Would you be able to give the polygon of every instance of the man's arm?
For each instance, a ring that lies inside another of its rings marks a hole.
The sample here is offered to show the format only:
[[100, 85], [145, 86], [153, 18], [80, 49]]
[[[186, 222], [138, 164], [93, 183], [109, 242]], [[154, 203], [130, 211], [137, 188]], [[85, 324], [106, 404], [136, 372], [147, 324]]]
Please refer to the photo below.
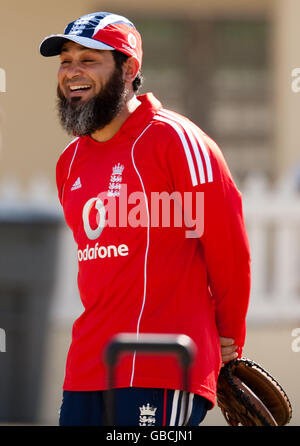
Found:
[[[175, 190], [182, 192], [193, 192], [193, 204], [197, 198], [197, 192], [201, 192], [204, 201], [203, 212], [204, 228], [198, 239], [202, 246], [202, 252], [207, 272], [208, 290], [214, 303], [216, 325], [220, 337], [234, 339], [234, 343], [237, 347], [235, 351], [241, 357], [246, 331], [246, 316], [248, 308], [250, 289], [250, 255], [249, 244], [243, 214], [241, 194], [237, 188], [224, 158], [217, 144], [189, 121], [179, 118], [178, 123], [175, 117], [176, 126], [180, 125], [181, 133], [179, 139], [175, 132], [169, 136], [168, 154], [166, 157], [174, 185]], [[231, 345], [223, 345], [225, 358], [233, 354]], [[192, 156], [193, 151], [188, 149], [189, 142], [195, 153], [195, 161]], [[199, 152], [195, 146], [197, 141]], [[189, 212], [194, 214], [193, 210]]]
[[[205, 261], [207, 268], [210, 291], [215, 304], [216, 323], [220, 337], [233, 339], [237, 347], [234, 351], [241, 357], [246, 331], [246, 316], [248, 308], [250, 289], [250, 254], [248, 240], [243, 216], [241, 195], [230, 177], [224, 176], [223, 182], [221, 178], [206, 188], [204, 196], [204, 233], [201, 240], [204, 248]], [[233, 353], [233, 347], [223, 340], [222, 345], [226, 361]]]

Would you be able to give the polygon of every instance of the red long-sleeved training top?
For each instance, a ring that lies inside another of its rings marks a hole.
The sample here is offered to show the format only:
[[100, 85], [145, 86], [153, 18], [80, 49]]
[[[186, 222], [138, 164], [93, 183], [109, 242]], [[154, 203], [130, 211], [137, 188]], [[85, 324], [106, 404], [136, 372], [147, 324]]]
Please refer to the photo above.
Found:
[[[107, 142], [98, 143], [90, 137], [77, 138], [64, 150], [57, 164], [57, 186], [66, 221], [72, 231], [78, 247], [78, 287], [85, 310], [73, 325], [72, 342], [68, 354], [64, 390], [100, 390], [106, 388], [107, 371], [102, 355], [109, 339], [116, 333], [179, 333], [191, 336], [197, 347], [197, 354], [191, 370], [190, 391], [202, 395], [215, 404], [216, 383], [221, 363], [219, 335], [234, 338], [241, 355], [245, 337], [245, 324], [250, 288], [250, 258], [248, 241], [243, 217], [241, 197], [219, 148], [207, 135], [188, 119], [176, 113], [165, 110], [152, 94], [138, 96], [142, 104], [130, 116], [115, 136]], [[181, 388], [181, 372], [176, 358], [172, 356], [130, 354], [121, 356], [116, 372], [116, 387]]]

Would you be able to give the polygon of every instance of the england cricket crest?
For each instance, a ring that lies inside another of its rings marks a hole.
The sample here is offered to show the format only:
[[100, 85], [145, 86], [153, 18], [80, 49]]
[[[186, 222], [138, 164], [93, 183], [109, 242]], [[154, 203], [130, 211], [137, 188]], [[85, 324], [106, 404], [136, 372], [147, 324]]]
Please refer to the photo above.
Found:
[[154, 426], [156, 421], [155, 416], [157, 408], [152, 406], [151, 407], [149, 403], [147, 403], [147, 406], [143, 405], [142, 407], [139, 407], [140, 412], [139, 423], [140, 426]]
[[124, 166], [119, 163], [113, 167], [112, 172], [110, 179], [109, 187], [107, 195], [110, 197], [113, 197], [120, 196], [120, 192], [122, 180], [122, 176], [124, 168]]

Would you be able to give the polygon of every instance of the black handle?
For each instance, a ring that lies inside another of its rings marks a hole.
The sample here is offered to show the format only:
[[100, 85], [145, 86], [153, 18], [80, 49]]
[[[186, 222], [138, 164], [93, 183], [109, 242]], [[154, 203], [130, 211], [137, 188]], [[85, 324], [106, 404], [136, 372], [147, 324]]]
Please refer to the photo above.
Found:
[[[140, 334], [137, 338], [137, 334], [127, 333], [120, 333], [112, 338], [108, 344], [105, 351], [105, 360], [108, 367], [108, 387], [106, 403], [106, 425], [113, 426], [114, 410], [114, 397], [113, 393], [114, 383], [114, 371], [120, 353], [133, 351], [136, 352], [155, 352], [160, 354], [165, 353], [175, 353], [179, 358], [183, 371], [183, 390], [188, 391], [188, 370], [194, 358], [196, 350], [196, 346], [190, 337], [180, 334]], [[187, 412], [187, 404], [186, 402], [185, 413]]]

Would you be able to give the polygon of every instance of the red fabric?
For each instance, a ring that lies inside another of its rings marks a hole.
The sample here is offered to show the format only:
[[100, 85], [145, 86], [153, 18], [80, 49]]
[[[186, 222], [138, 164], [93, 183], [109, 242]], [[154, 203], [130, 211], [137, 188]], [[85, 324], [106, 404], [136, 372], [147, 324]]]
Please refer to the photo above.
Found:
[[[216, 384], [221, 364], [219, 336], [233, 337], [239, 348], [240, 357], [245, 339], [245, 321], [248, 305], [250, 286], [250, 259], [248, 242], [243, 216], [241, 195], [236, 187], [219, 148], [211, 139], [189, 121], [177, 114], [163, 110], [161, 104], [151, 94], [140, 96], [141, 104], [110, 141], [99, 143], [88, 137], [78, 138], [65, 149], [57, 163], [57, 185], [66, 220], [72, 231], [77, 244], [79, 258], [78, 285], [85, 312], [73, 323], [72, 342], [68, 355], [64, 390], [100, 390], [106, 388], [106, 370], [103, 355], [108, 340], [118, 332], [143, 333], [181, 333], [190, 336], [196, 344], [197, 352], [191, 371], [190, 391], [202, 395], [215, 404]], [[117, 387], [137, 386], [181, 389], [181, 370], [174, 356], [139, 355], [126, 354], [120, 359], [116, 372]], [[171, 227], [163, 227], [163, 218], [153, 211], [153, 192], [165, 192], [169, 195], [175, 191], [182, 197], [186, 193], [192, 200], [192, 207], [184, 210], [186, 216], [192, 219], [200, 202], [204, 198], [203, 209], [199, 207], [204, 226], [199, 225], [197, 237], [187, 238], [188, 224], [175, 227], [175, 216], [171, 221]], [[124, 205], [112, 216], [108, 210], [105, 217], [111, 220], [98, 237], [96, 232], [101, 219], [97, 197], [106, 198], [109, 191], [115, 191], [116, 184], [121, 184], [120, 196], [114, 197], [115, 203]], [[84, 226], [83, 210], [90, 199], [91, 206]], [[123, 172], [113, 175], [115, 165]], [[128, 204], [123, 195], [126, 191], [130, 199]], [[122, 223], [113, 227], [112, 223], [120, 219]], [[133, 227], [138, 218], [141, 226]], [[91, 240], [91, 230], [97, 237]], [[126, 217], [132, 224], [126, 226]]]
[[100, 41], [130, 56], [135, 57], [138, 61], [141, 68], [143, 55], [142, 46], [142, 42], [141, 37], [138, 31], [134, 28], [125, 24], [113, 24], [99, 30], [93, 37], [94, 40]]

